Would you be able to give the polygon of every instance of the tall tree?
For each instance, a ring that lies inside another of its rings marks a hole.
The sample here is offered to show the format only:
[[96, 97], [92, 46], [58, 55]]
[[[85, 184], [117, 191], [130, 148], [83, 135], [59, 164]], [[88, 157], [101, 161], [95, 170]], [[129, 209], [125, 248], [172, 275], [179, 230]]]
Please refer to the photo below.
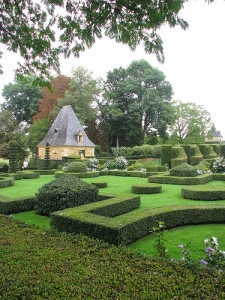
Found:
[[28, 155], [28, 151], [27, 138], [25, 128], [21, 126], [15, 118], [12, 112], [5, 110], [4, 110], [0, 112], [0, 157], [2, 157], [8, 159], [10, 154], [10, 144], [12, 141], [14, 145], [16, 145], [17, 150], [17, 154], [18, 160], [22, 162], [27, 155]]
[[[163, 60], [163, 52], [162, 41], [157, 32], [163, 24], [167, 24], [171, 27], [178, 25], [185, 29], [189, 25], [183, 19], [179, 18], [179, 13], [183, 6], [185, 0], [167, 0], [163, 1], [147, 0], [90, 0], [79, 1], [63, 0], [46, 0], [39, 3], [33, 0], [0, 0], [0, 43], [5, 45], [8, 50], [20, 53], [24, 61], [19, 70], [20, 74], [27, 74], [27, 72], [33, 72], [44, 77], [48, 76], [51, 68], [59, 72], [59, 55], [62, 54], [67, 57], [72, 54], [76, 56], [87, 47], [91, 47], [97, 38], [101, 38], [104, 34], [115, 40], [129, 45], [131, 49], [135, 49], [138, 44], [143, 43], [145, 50], [150, 53], [155, 53], [160, 60]], [[55, 32], [57, 28], [57, 35]]]
[[51, 79], [51, 90], [47, 87], [43, 87], [41, 91], [41, 97], [39, 101], [39, 107], [37, 113], [34, 115], [33, 120], [35, 121], [39, 119], [46, 118], [48, 117], [50, 112], [57, 106], [57, 99], [64, 97], [65, 93], [67, 90], [69, 86], [70, 78], [62, 75], [61, 75]]
[[28, 143], [30, 149], [33, 154], [37, 154], [37, 144], [40, 143], [47, 133], [50, 127], [51, 123], [50, 118], [41, 118], [43, 119], [39, 119], [33, 122], [29, 128]]
[[213, 126], [213, 123], [211, 119], [210, 113], [201, 105], [196, 104], [191, 102], [187, 102], [175, 101], [173, 104], [173, 111], [174, 121], [173, 125], [169, 129], [171, 136], [171, 141], [182, 144], [187, 143], [200, 143], [204, 142], [207, 135]]
[[5, 99], [5, 102], [1, 105], [3, 109], [11, 111], [19, 123], [20, 122], [25, 121], [31, 124], [33, 115], [37, 112], [38, 108], [38, 101], [41, 95], [41, 88], [33, 85], [35, 78], [32, 76], [27, 76], [25, 83], [18, 80], [14, 83], [10, 83], [4, 86], [3, 90], [2, 95]]
[[77, 68], [73, 70], [68, 89], [65, 93], [64, 98], [58, 99], [57, 102], [58, 105], [55, 107], [50, 116], [54, 119], [57, 115], [61, 108], [65, 105], [71, 105], [73, 108], [81, 124], [86, 125], [94, 119], [96, 118], [96, 107], [97, 101], [101, 92], [101, 88], [100, 88], [98, 80], [93, 79], [92, 74], [85, 68], [81, 67], [77, 67]]
[[172, 94], [172, 86], [166, 81], [163, 73], [157, 69], [152, 67], [148, 62], [143, 60], [132, 62], [127, 69], [120, 68], [108, 73], [103, 101], [98, 104], [101, 112], [101, 120], [111, 135], [111, 143], [114, 147], [119, 138], [119, 145], [128, 146], [140, 145], [144, 143], [144, 136], [148, 133], [153, 132], [157, 132], [160, 136], [164, 136], [168, 125], [171, 121], [171, 107], [170, 102]]

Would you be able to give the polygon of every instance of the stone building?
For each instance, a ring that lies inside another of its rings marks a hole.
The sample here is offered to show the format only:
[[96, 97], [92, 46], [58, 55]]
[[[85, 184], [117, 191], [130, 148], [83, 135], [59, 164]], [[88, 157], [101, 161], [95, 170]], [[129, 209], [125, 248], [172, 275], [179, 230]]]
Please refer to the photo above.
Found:
[[78, 155], [82, 158], [86, 157], [89, 158], [94, 156], [95, 144], [90, 141], [86, 133], [80, 123], [71, 105], [67, 105], [62, 108], [59, 113], [48, 132], [44, 139], [38, 144], [38, 159], [44, 159], [45, 153], [46, 144], [48, 143], [50, 147], [50, 160], [61, 160], [65, 157], [73, 155]]

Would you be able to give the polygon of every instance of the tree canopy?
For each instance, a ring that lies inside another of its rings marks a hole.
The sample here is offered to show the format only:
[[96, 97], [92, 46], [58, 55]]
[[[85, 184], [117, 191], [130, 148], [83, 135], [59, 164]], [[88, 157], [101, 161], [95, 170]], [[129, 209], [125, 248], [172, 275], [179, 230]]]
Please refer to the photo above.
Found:
[[172, 135], [171, 139], [176, 143], [197, 143], [204, 142], [206, 137], [208, 133], [214, 125], [213, 124], [209, 113], [202, 105], [198, 105], [192, 102], [188, 102], [174, 101], [173, 104], [173, 110], [174, 122], [170, 129], [171, 135]]
[[37, 112], [39, 103], [38, 102], [41, 95], [41, 88], [32, 84], [34, 80], [35, 80], [33, 76], [28, 76], [25, 82], [17, 81], [14, 83], [10, 83], [4, 86], [3, 90], [2, 95], [5, 98], [5, 102], [1, 105], [3, 109], [11, 111], [15, 117], [18, 122], [26, 122], [31, 123], [33, 115]]
[[82, 125], [87, 125], [89, 121], [91, 121], [96, 118], [96, 110], [95, 108], [99, 97], [101, 92], [101, 90], [97, 80], [93, 79], [92, 75], [93, 74], [83, 67], [78, 67], [73, 69], [71, 78], [68, 85], [68, 89], [65, 92], [63, 98], [58, 98], [57, 103], [52, 111], [50, 115], [53, 120], [56, 117], [62, 107], [66, 105], [71, 105], [73, 108], [78, 118]]
[[84, 0], [80, 1], [62, 0], [45, 0], [40, 3], [33, 0], [0, 0], [0, 43], [4, 45], [10, 51], [19, 53], [24, 60], [19, 66], [18, 70], [19, 74], [26, 74], [32, 72], [45, 78], [49, 76], [49, 70], [53, 69], [59, 72], [59, 55], [62, 54], [67, 58], [72, 54], [78, 57], [80, 52], [93, 45], [96, 39], [105, 35], [115, 40], [129, 45], [131, 49], [135, 49], [138, 44], [142, 43], [146, 52], [156, 54], [159, 60], [164, 61], [162, 40], [158, 34], [158, 31], [163, 24], [167, 24], [172, 27], [179, 25], [185, 30], [188, 26], [187, 22], [178, 16], [184, 4], [188, 0], [166, 0], [162, 1], [148, 0]]
[[163, 73], [157, 69], [152, 67], [148, 62], [143, 60], [132, 62], [127, 69], [119, 68], [107, 73], [107, 79], [105, 85], [105, 92], [103, 96], [103, 100], [99, 103], [99, 108], [101, 112], [101, 121], [106, 130], [108, 130], [112, 146], [116, 146], [116, 141], [119, 140], [119, 144], [123, 146], [131, 146], [143, 144], [145, 135], [154, 132], [163, 137], [169, 124], [171, 123], [170, 102], [172, 95], [172, 86], [166, 81]]

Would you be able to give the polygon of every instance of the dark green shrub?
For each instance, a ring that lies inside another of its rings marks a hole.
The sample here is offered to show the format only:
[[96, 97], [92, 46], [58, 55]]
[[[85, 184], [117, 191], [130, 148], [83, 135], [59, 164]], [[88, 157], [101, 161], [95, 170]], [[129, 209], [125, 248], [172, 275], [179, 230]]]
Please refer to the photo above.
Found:
[[198, 176], [198, 172], [196, 168], [196, 167], [190, 165], [186, 163], [181, 163], [181, 164], [175, 167], [170, 170], [170, 176], [185, 177], [193, 177]]
[[132, 193], [139, 194], [151, 194], [158, 193], [162, 192], [162, 186], [156, 183], [152, 183], [150, 184], [138, 184], [132, 185], [131, 190]]
[[87, 172], [87, 165], [85, 163], [77, 161], [78, 162], [72, 162], [68, 165], [67, 169], [67, 173], [68, 172], [78, 173]]
[[9, 187], [9, 186], [13, 186], [14, 184], [15, 179], [12, 177], [0, 177], [0, 188]]
[[176, 146], [172, 147], [171, 154], [171, 168], [172, 168], [183, 163], [188, 163], [188, 159], [183, 147], [177, 146], [178, 147], [174, 147]]
[[35, 197], [33, 196], [29, 197], [15, 198], [9, 198], [1, 196], [0, 203], [0, 213], [3, 214], [9, 214], [21, 212], [25, 211], [29, 211], [33, 210], [34, 206], [34, 201]]
[[148, 177], [148, 182], [163, 184], [183, 185], [195, 185], [204, 184], [213, 180], [213, 174], [205, 174], [194, 177], [186, 177], [170, 176], [165, 174], [155, 175], [154, 174]]
[[5, 162], [0, 162], [0, 172], [7, 172], [9, 168], [8, 164], [4, 163]]
[[73, 175], [66, 174], [41, 187], [36, 195], [35, 202], [35, 209], [38, 214], [45, 215], [50, 215], [50, 213], [56, 211], [89, 203], [94, 202], [98, 200], [98, 189], [97, 187], [83, 181]]
[[107, 182], [92, 182], [90, 183], [99, 188], [106, 188], [108, 186]]
[[199, 185], [195, 186], [190, 186], [183, 188], [182, 187], [181, 193], [182, 197], [189, 199], [196, 200], [204, 200], [208, 201], [213, 200], [224, 200], [225, 198], [225, 187], [223, 186], [212, 186]]

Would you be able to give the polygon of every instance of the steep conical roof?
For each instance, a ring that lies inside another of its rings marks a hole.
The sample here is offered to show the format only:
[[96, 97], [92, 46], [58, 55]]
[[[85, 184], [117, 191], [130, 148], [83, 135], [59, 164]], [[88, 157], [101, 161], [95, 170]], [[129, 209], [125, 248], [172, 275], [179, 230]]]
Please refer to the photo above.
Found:
[[[37, 146], [45, 146], [47, 142], [51, 146], [95, 146], [95, 144], [91, 142], [87, 136], [70, 104], [66, 106], [63, 106], [44, 139]], [[82, 138], [79, 142], [78, 135], [82, 135]]]

